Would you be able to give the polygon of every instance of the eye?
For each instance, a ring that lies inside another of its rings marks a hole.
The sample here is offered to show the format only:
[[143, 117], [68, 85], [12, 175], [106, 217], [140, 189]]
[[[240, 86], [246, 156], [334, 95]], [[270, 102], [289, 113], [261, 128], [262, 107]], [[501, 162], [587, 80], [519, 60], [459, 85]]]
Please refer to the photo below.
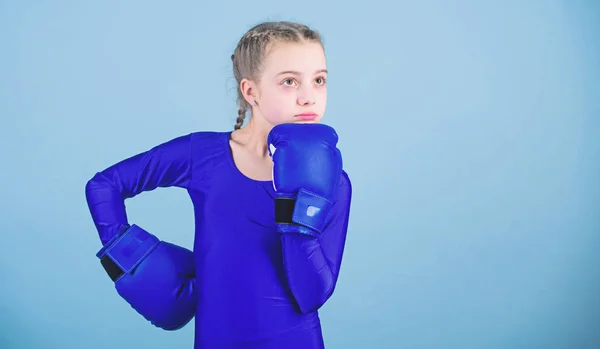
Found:
[[315, 79], [315, 81], [317, 84], [318, 85], [324, 85], [326, 82], [326, 78], [324, 77], [319, 77]]
[[294, 82], [295, 83], [294, 79], [288, 78], [283, 81], [283, 84], [287, 86], [293, 86]]

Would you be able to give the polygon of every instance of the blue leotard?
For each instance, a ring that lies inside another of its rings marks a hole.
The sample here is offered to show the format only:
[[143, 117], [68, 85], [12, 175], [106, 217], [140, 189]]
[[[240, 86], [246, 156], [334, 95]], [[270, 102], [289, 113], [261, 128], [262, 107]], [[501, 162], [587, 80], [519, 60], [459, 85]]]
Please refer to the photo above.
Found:
[[[274, 212], [275, 192], [272, 181], [257, 181], [244, 176], [237, 168], [233, 160], [229, 142], [231, 132], [195, 132], [168, 141], [122, 161], [96, 174], [93, 179], [97, 195], [102, 195], [103, 205], [96, 205], [91, 213], [103, 244], [107, 242], [122, 226], [128, 224], [124, 200], [159, 187], [178, 187], [187, 190], [193, 204], [195, 223], [194, 250], [198, 299], [195, 315], [195, 349], [283, 349], [316, 349], [324, 347], [318, 310], [333, 293], [340, 269], [348, 225], [351, 197], [351, 182], [344, 171], [339, 183], [339, 194], [320, 237], [291, 234], [280, 235], [276, 230]], [[169, 236], [160, 236], [165, 241]]]

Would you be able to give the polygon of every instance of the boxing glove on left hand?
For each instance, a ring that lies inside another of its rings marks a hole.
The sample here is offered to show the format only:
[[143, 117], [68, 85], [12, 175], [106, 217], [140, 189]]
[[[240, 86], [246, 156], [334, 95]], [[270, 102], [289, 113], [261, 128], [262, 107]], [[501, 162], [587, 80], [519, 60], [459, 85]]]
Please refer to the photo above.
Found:
[[104, 268], [114, 282], [117, 293], [140, 314], [154, 325], [166, 330], [176, 330], [185, 326], [195, 315], [197, 295], [193, 252], [179, 246], [163, 241], [136, 225], [131, 225], [126, 231], [110, 240], [97, 254]]
[[322, 124], [290, 124], [279, 124], [271, 129], [267, 140], [270, 154], [274, 163], [273, 174], [273, 181], [276, 193], [276, 216], [278, 231], [283, 232], [295, 232], [318, 236], [324, 229], [327, 217], [335, 200], [342, 173], [342, 160], [341, 151], [337, 148], [338, 136], [332, 127]]

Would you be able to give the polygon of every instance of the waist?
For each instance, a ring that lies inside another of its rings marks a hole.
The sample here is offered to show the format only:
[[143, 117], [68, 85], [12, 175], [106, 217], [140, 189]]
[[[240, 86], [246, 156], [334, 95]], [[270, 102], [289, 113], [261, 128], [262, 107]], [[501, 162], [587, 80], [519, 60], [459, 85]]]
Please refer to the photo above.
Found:
[[[194, 349], [279, 349], [283, 348], [290, 349], [324, 349], [320, 320], [316, 312], [309, 314], [305, 314], [300, 318], [296, 319], [296, 325], [291, 327], [282, 326], [278, 320], [290, 320], [272, 318], [270, 324], [262, 323], [263, 327], [259, 328], [252, 323], [252, 318], [246, 318], [247, 322], [244, 324], [234, 321], [217, 330], [210, 326], [215, 323], [196, 322]], [[288, 322], [288, 326], [292, 324]]]
[[232, 340], [241, 342], [266, 340], [293, 330], [307, 330], [320, 328], [320, 320], [317, 312], [307, 313], [301, 313], [296, 304], [284, 299], [273, 299], [263, 298], [262, 300], [248, 299], [243, 303], [238, 299], [226, 304], [210, 302], [199, 302], [196, 313], [195, 326], [197, 338], [204, 340]]

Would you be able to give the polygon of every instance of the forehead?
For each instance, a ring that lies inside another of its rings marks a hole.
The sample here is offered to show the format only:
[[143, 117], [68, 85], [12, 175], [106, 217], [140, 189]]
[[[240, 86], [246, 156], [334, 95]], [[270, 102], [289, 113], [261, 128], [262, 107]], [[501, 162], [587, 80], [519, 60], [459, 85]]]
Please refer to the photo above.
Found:
[[323, 48], [319, 43], [311, 42], [294, 43], [282, 42], [277, 42], [267, 52], [263, 67], [265, 74], [276, 74], [282, 71], [297, 71], [303, 74], [313, 74], [316, 70], [326, 69], [326, 60]]

